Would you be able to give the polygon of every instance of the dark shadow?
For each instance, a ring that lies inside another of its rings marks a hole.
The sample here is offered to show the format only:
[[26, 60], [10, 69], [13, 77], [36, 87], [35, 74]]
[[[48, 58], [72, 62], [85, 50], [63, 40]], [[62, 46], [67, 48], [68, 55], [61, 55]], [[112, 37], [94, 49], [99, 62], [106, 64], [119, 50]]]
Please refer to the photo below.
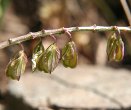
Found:
[[4, 94], [4, 100], [2, 101], [5, 106], [5, 110], [38, 110], [38, 108], [34, 108], [30, 106], [30, 105], [25, 102], [24, 101], [22, 98], [19, 98], [14, 96], [7, 92], [8, 93]]

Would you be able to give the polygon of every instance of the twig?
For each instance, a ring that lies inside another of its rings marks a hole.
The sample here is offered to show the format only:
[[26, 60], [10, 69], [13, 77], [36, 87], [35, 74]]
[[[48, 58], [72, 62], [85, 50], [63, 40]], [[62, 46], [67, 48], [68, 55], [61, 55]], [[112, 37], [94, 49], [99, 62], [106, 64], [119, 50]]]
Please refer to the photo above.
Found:
[[21, 43], [22, 42], [33, 39], [41, 37], [44, 37], [52, 35], [64, 34], [66, 29], [68, 32], [72, 32], [87, 31], [100, 32], [104, 31], [102, 32], [111, 31], [115, 31], [115, 28], [113, 27], [117, 27], [117, 29], [121, 30], [119, 31], [127, 32], [131, 32], [131, 27], [125, 27], [109, 26], [98, 26], [94, 25], [96, 26], [92, 25], [94, 26], [80, 27], [75, 27], [63, 28], [48, 30], [44, 30], [43, 32], [43, 30], [36, 32], [31, 32], [25, 35], [9, 39], [6, 41], [1, 42], [0, 45], [0, 49], [2, 49], [9, 46]]
[[120, 0], [124, 10], [127, 17], [128, 21], [131, 27], [131, 13], [127, 3], [126, 0]]

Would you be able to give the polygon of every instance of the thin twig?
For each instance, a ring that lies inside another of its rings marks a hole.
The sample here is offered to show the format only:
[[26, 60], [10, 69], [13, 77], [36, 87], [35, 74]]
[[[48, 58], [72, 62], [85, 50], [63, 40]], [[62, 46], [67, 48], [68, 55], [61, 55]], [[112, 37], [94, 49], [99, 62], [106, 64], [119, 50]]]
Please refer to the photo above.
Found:
[[102, 32], [111, 31], [115, 31], [115, 28], [113, 27], [117, 27], [117, 29], [121, 30], [119, 31], [127, 32], [131, 32], [131, 27], [126, 27], [110, 26], [96, 26], [92, 25], [94, 26], [80, 27], [75, 27], [63, 28], [48, 30], [44, 30], [43, 32], [43, 30], [36, 32], [31, 32], [25, 35], [9, 39], [0, 43], [0, 49], [2, 49], [9, 46], [13, 45], [18, 44], [25, 41], [37, 38], [44, 37], [52, 35], [64, 34], [66, 29], [68, 32], [72, 32], [87, 31], [100, 32], [104, 31]]
[[124, 10], [127, 17], [128, 21], [131, 27], [131, 13], [127, 3], [126, 0], [120, 0]]

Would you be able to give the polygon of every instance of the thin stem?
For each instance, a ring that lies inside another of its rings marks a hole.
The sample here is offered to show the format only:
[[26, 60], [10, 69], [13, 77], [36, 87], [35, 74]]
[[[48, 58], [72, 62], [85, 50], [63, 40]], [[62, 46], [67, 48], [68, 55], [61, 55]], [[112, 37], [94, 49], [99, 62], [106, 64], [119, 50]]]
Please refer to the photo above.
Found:
[[23, 50], [24, 50], [24, 46], [20, 43], [19, 44], [20, 48]]
[[128, 21], [131, 27], [131, 13], [126, 0], [120, 0], [124, 10], [127, 17]]
[[131, 27], [126, 27], [110, 26], [96, 26], [92, 25], [94, 26], [79, 27], [75, 27], [63, 28], [48, 30], [41, 31], [35, 32], [31, 32], [25, 35], [9, 39], [0, 43], [0, 49], [2, 49], [9, 46], [13, 45], [18, 44], [25, 41], [37, 38], [44, 37], [52, 35], [64, 34], [65, 33], [65, 29], [69, 32], [71, 33], [72, 32], [86, 31], [99, 32], [115, 31], [114, 27], [118, 27], [116, 28], [119, 29], [122, 33], [122, 31], [125, 32], [131, 32]]

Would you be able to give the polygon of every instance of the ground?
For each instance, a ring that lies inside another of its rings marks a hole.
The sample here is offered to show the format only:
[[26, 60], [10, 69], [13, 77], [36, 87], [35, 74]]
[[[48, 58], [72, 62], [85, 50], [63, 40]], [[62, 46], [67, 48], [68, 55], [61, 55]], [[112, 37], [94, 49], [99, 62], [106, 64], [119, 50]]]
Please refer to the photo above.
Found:
[[47, 110], [50, 108], [62, 108], [59, 110], [67, 109], [84, 110], [88, 108], [89, 109], [95, 109], [93, 108], [102, 109], [116, 109], [129, 108], [131, 105], [131, 75], [129, 70], [123, 69], [114, 69], [109, 67], [103, 66], [97, 66], [79, 65], [74, 69], [65, 68], [61, 66], [59, 66], [51, 75], [36, 71], [35, 73], [30, 73], [32, 72], [28, 71], [21, 77], [20, 81], [14, 81], [10, 80], [8, 87], [8, 91], [9, 91], [11, 95], [17, 99], [22, 98], [24, 103], [25, 103], [33, 108], [43, 110]]

